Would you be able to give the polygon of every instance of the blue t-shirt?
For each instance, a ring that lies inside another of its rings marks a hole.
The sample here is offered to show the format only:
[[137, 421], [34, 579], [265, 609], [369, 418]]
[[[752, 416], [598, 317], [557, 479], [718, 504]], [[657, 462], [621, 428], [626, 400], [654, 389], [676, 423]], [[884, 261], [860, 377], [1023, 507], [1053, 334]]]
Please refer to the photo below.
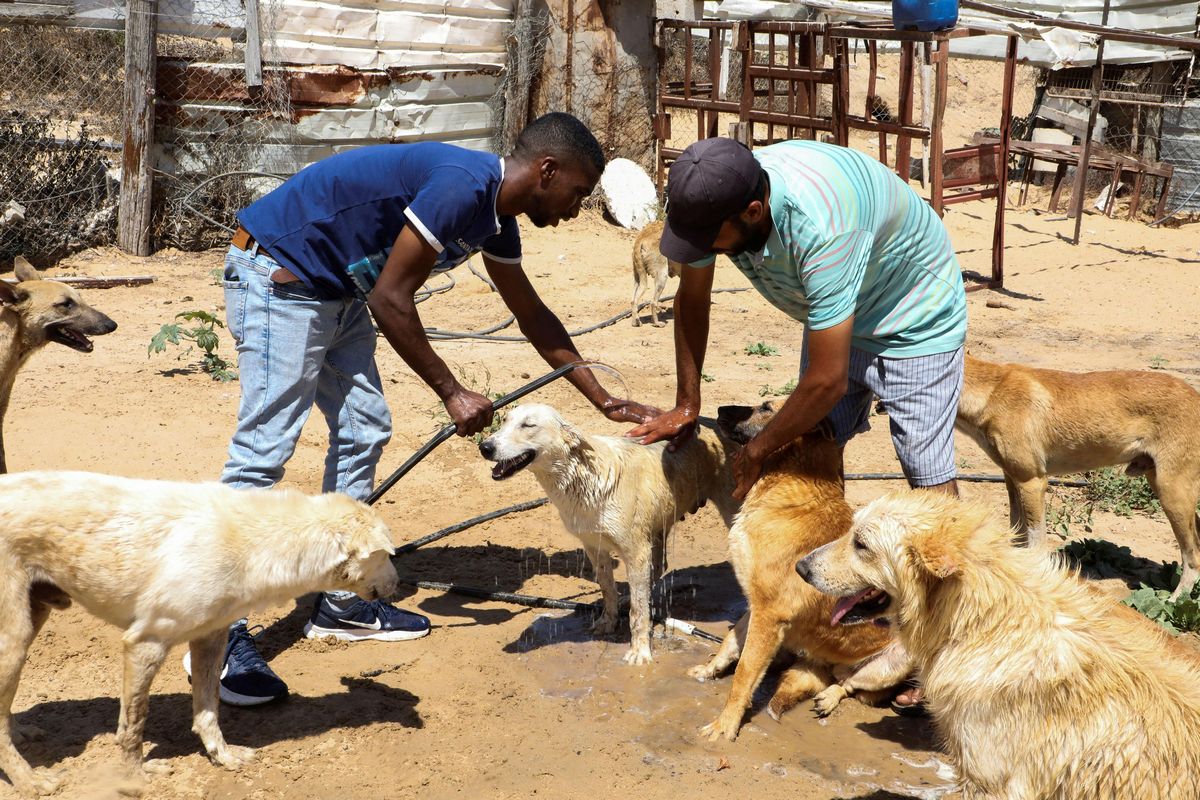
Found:
[[404, 225], [408, 224], [438, 252], [435, 270], [452, 268], [480, 250], [498, 262], [519, 263], [521, 258], [520, 234], [515, 216], [498, 217], [495, 205], [505, 166], [497, 155], [431, 142], [366, 146], [335, 155], [308, 166], [238, 214], [238, 221], [267, 253], [312, 288], [329, 297], [364, 295], [364, 286], [353, 281], [349, 273], [378, 275]]

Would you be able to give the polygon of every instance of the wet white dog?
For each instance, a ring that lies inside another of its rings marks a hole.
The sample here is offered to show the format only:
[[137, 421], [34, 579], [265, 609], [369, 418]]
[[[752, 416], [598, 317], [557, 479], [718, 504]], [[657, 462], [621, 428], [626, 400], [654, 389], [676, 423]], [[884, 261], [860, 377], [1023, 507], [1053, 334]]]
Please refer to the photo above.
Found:
[[515, 407], [499, 430], [480, 444], [481, 455], [496, 463], [491, 476], [501, 481], [528, 467], [556, 507], [567, 530], [582, 541], [603, 596], [603, 612], [592, 629], [600, 636], [614, 632], [618, 617], [618, 597], [613, 574], [613, 552], [624, 559], [630, 588], [631, 646], [624, 659], [632, 665], [651, 661], [651, 587], [665, 569], [665, 541], [675, 522], [712, 499], [728, 527], [738, 506], [731, 496], [733, 484], [728, 464], [734, 445], [725, 442], [712, 430], [701, 426], [696, 437], [674, 452], [667, 451], [665, 442], [645, 446], [625, 437], [589, 436], [566, 422], [553, 408], [534, 404]]

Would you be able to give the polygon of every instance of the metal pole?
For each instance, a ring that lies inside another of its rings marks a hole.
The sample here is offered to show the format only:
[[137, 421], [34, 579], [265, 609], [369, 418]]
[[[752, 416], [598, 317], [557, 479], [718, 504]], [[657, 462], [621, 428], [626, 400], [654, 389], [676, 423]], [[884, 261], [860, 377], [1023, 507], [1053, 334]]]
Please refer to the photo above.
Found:
[[[438, 446], [453, 435], [456, 430], [455, 424], [448, 424], [427, 442], [371, 493], [366, 502], [370, 505], [374, 504], [406, 474]], [[581, 366], [581, 362], [574, 362], [562, 366], [540, 377], [511, 393], [502, 397], [493, 403], [493, 410], [497, 410], [519, 399]]]

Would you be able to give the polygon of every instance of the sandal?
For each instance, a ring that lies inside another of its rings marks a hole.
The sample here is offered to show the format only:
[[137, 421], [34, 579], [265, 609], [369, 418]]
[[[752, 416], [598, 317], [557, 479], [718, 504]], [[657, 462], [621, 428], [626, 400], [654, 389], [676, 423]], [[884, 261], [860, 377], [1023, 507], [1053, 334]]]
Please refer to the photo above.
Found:
[[[929, 713], [923, 697], [923, 692], [916, 681], [905, 681], [902, 688], [893, 699], [890, 704], [891, 708], [897, 715], [912, 718], [927, 718]], [[904, 703], [898, 702], [898, 696], [907, 692], [911, 694], [916, 691], [918, 699], [914, 702]]]

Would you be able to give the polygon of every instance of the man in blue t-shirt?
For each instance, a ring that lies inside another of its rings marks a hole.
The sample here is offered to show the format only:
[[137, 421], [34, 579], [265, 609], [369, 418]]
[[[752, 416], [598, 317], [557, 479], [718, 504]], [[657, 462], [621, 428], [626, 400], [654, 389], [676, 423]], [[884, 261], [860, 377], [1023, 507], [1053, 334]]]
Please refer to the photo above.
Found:
[[[413, 297], [435, 269], [449, 269], [480, 251], [489, 276], [530, 342], [553, 368], [582, 359], [560, 321], [542, 302], [521, 268], [521, 245], [516, 216], [524, 213], [538, 228], [574, 218], [604, 171], [604, 155], [597, 141], [579, 119], [551, 112], [524, 129], [507, 159], [440, 143], [365, 146], [313, 164], [241, 212], [224, 268], [227, 321], [238, 346], [241, 395], [237, 425], [221, 481], [236, 487], [270, 487], [280, 480], [313, 404], [325, 415], [331, 434], [322, 488], [366, 500], [372, 490], [376, 466], [392, 429], [375, 359], [376, 332], [370, 316], [393, 348], [439, 397], [461, 436], [477, 433], [493, 421], [491, 400], [463, 386], [430, 345]], [[321, 595], [305, 630], [310, 638], [405, 640], [428, 634], [429, 620], [379, 601], [365, 602], [346, 592]], [[243, 620], [232, 626], [220, 691], [225, 703], [256, 705], [284, 697], [288, 688], [262, 659]], [[585, 369], [566, 376], [611, 421], [644, 422], [659, 412], [636, 403], [615, 398]]]

